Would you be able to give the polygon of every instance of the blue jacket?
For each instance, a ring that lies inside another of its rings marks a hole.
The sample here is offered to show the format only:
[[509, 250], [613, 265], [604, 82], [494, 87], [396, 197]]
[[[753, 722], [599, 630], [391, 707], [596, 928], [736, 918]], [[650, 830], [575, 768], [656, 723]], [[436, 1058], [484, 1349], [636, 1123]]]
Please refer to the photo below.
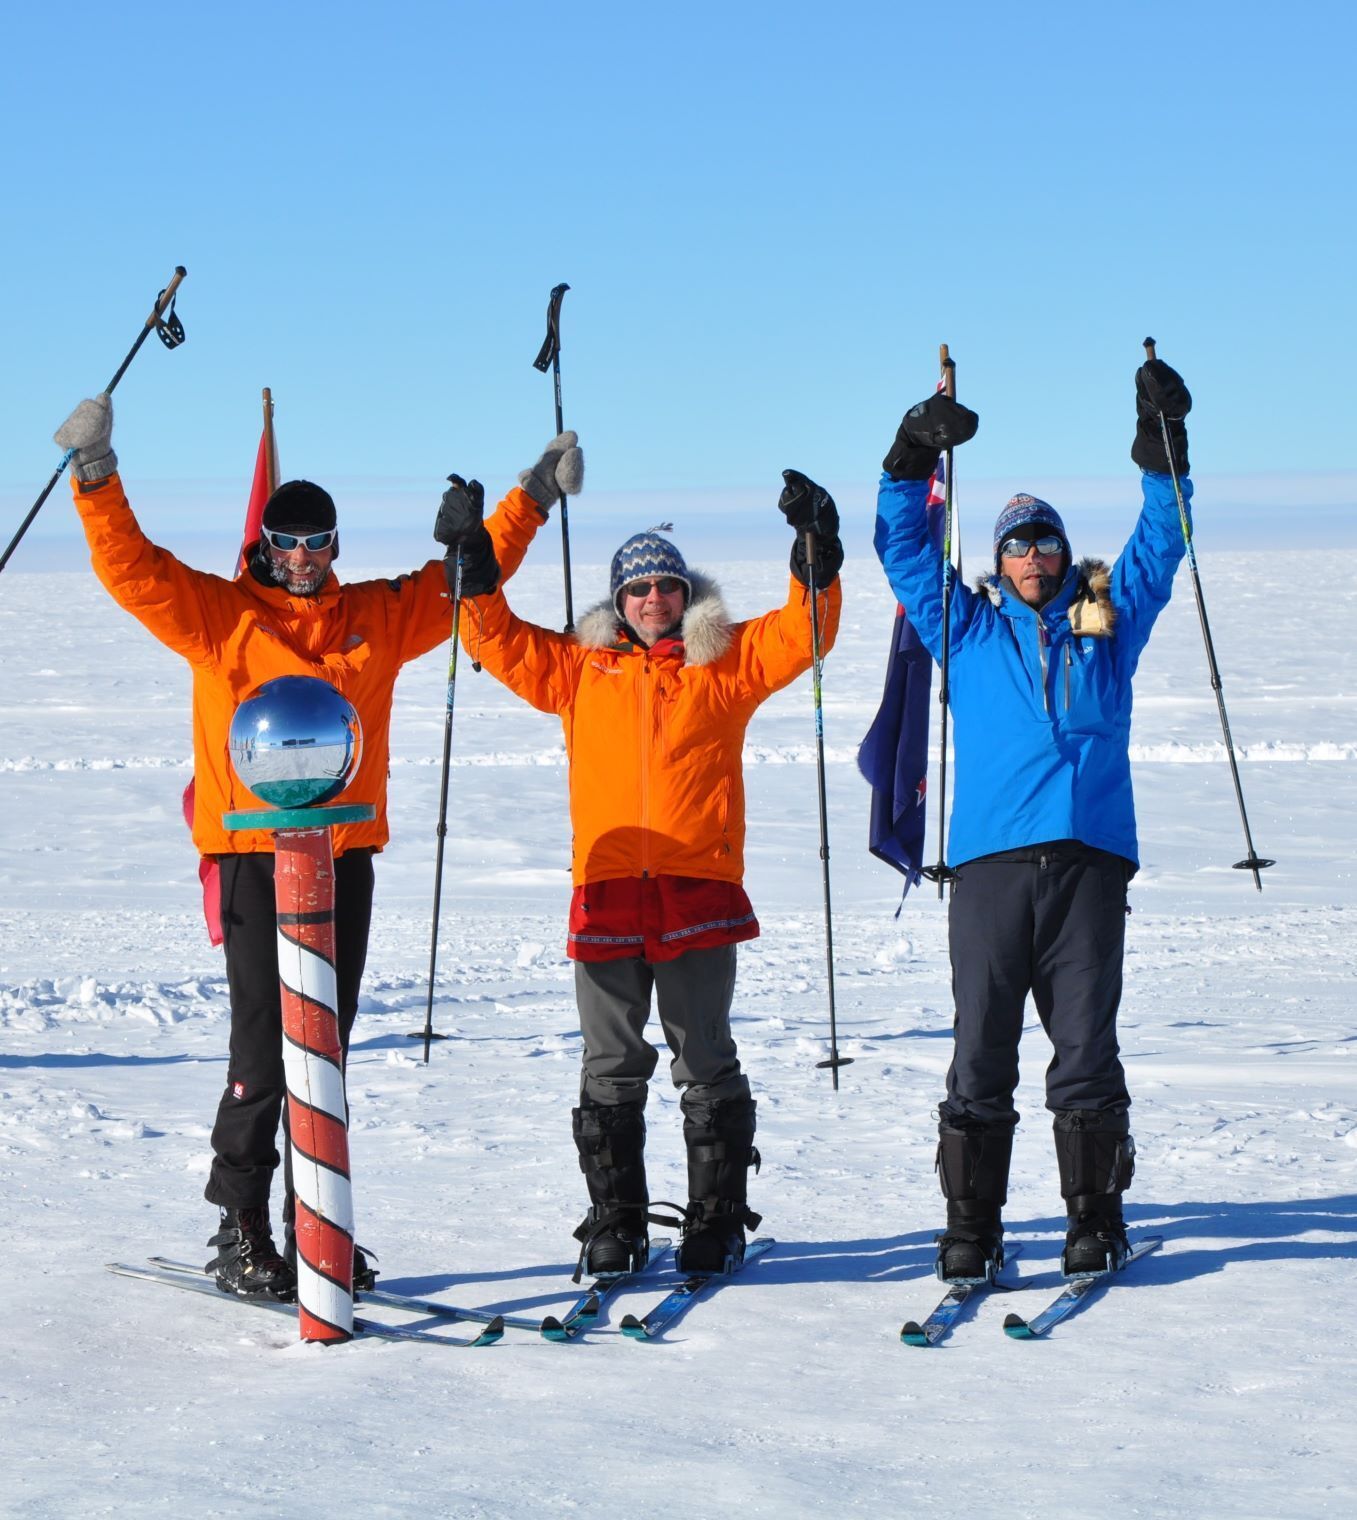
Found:
[[[946, 859], [954, 866], [983, 855], [1070, 837], [1139, 864], [1129, 753], [1133, 675], [1156, 618], [1169, 599], [1174, 573], [1186, 550], [1170, 476], [1144, 472], [1142, 513], [1110, 576], [1109, 593], [1117, 615], [1110, 637], [1075, 637], [1069, 611], [1081, 588], [1081, 568], [1072, 564], [1056, 596], [1038, 612], [1023, 602], [1008, 582], [988, 575], [976, 591], [956, 583], [952, 592], [949, 683], [955, 742], [955, 781]], [[874, 543], [890, 583], [935, 661], [942, 648], [942, 557], [929, 538], [926, 520], [927, 483], [882, 477]], [[1191, 481], [1181, 480], [1184, 500], [1191, 500]]]

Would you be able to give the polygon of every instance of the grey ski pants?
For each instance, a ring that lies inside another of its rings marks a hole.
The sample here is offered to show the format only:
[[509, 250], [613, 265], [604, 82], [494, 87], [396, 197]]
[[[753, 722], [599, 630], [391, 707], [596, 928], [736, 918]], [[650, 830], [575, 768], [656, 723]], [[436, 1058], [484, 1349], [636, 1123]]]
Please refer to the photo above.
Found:
[[575, 963], [576, 995], [584, 1046], [581, 1079], [581, 1101], [598, 1105], [643, 1104], [660, 1055], [645, 1035], [653, 990], [663, 1033], [671, 1052], [671, 1075], [675, 1086], [684, 1090], [684, 1101], [713, 1101], [749, 1096], [748, 1080], [742, 1074], [730, 1023], [738, 951], [734, 944], [691, 951], [673, 960], [652, 963], [639, 958]]

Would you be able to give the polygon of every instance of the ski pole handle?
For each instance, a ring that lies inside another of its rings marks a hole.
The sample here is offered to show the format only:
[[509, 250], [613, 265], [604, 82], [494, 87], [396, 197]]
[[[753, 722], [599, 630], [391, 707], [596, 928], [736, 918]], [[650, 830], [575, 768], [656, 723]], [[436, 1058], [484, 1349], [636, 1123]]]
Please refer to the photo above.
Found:
[[955, 383], [955, 363], [950, 356], [948, 344], [942, 343], [939, 349], [940, 366], [943, 383], [943, 392], [950, 399], [955, 399], [956, 394]]
[[[179, 285], [186, 276], [185, 266], [176, 266], [171, 280], [155, 302], [152, 311], [124, 359], [104, 389], [109, 395], [113, 392], [136, 356], [145, 340], [161, 323], [164, 312], [169, 308]], [[181, 328], [173, 342], [167, 342], [167, 346], [174, 347], [183, 339]]]
[[1157, 357], [1155, 340], [1151, 337], [1147, 337], [1143, 340], [1143, 344], [1146, 354], [1147, 362], [1154, 361]]
[[148, 329], [153, 328], [160, 319], [173, 299], [178, 287], [185, 277], [187, 272], [185, 266], [176, 266], [175, 270], [170, 282], [158, 298], [152, 311], [145, 324]]

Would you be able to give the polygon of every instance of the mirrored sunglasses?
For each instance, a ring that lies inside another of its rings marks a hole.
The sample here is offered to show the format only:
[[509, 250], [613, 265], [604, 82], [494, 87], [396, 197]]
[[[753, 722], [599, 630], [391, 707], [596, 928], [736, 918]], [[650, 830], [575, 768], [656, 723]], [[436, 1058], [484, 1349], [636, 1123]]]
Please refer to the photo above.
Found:
[[1050, 556], [1062, 553], [1065, 546], [1063, 540], [1057, 535], [1051, 534], [1036, 539], [1008, 538], [1000, 546], [1000, 557], [1025, 558], [1033, 550], [1042, 555]]
[[337, 536], [337, 529], [327, 530], [303, 536], [262, 528], [263, 536], [271, 546], [282, 552], [291, 552], [301, 545], [311, 552], [318, 552], [331, 547]]
[[646, 598], [654, 587], [663, 595], [671, 595], [684, 590], [685, 583], [681, 579], [674, 577], [661, 577], [656, 579], [639, 581], [628, 583], [623, 590], [626, 595], [641, 598]]

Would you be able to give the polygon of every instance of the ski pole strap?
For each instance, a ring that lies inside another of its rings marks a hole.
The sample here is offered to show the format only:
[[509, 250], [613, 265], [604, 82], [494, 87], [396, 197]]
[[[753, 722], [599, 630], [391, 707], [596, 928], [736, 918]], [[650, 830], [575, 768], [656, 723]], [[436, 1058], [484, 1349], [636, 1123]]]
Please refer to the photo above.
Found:
[[570, 289], [569, 284], [561, 283], [554, 287], [550, 294], [547, 312], [547, 333], [539, 353], [533, 363], [535, 368], [544, 374], [560, 355], [560, 309], [564, 294]]
[[147, 322], [147, 327], [154, 327], [163, 344], [171, 351], [185, 340], [185, 332], [182, 322], [177, 316], [175, 309], [175, 300], [178, 287], [186, 275], [186, 267], [177, 265], [173, 276], [166, 288], [159, 292], [152, 313]]
[[[171, 295], [167, 309], [157, 308], [157, 313], [154, 319], [157, 334], [166, 348], [172, 350], [181, 344], [185, 338], [185, 329], [175, 310], [175, 297]], [[161, 298], [166, 293], [162, 291]]]

